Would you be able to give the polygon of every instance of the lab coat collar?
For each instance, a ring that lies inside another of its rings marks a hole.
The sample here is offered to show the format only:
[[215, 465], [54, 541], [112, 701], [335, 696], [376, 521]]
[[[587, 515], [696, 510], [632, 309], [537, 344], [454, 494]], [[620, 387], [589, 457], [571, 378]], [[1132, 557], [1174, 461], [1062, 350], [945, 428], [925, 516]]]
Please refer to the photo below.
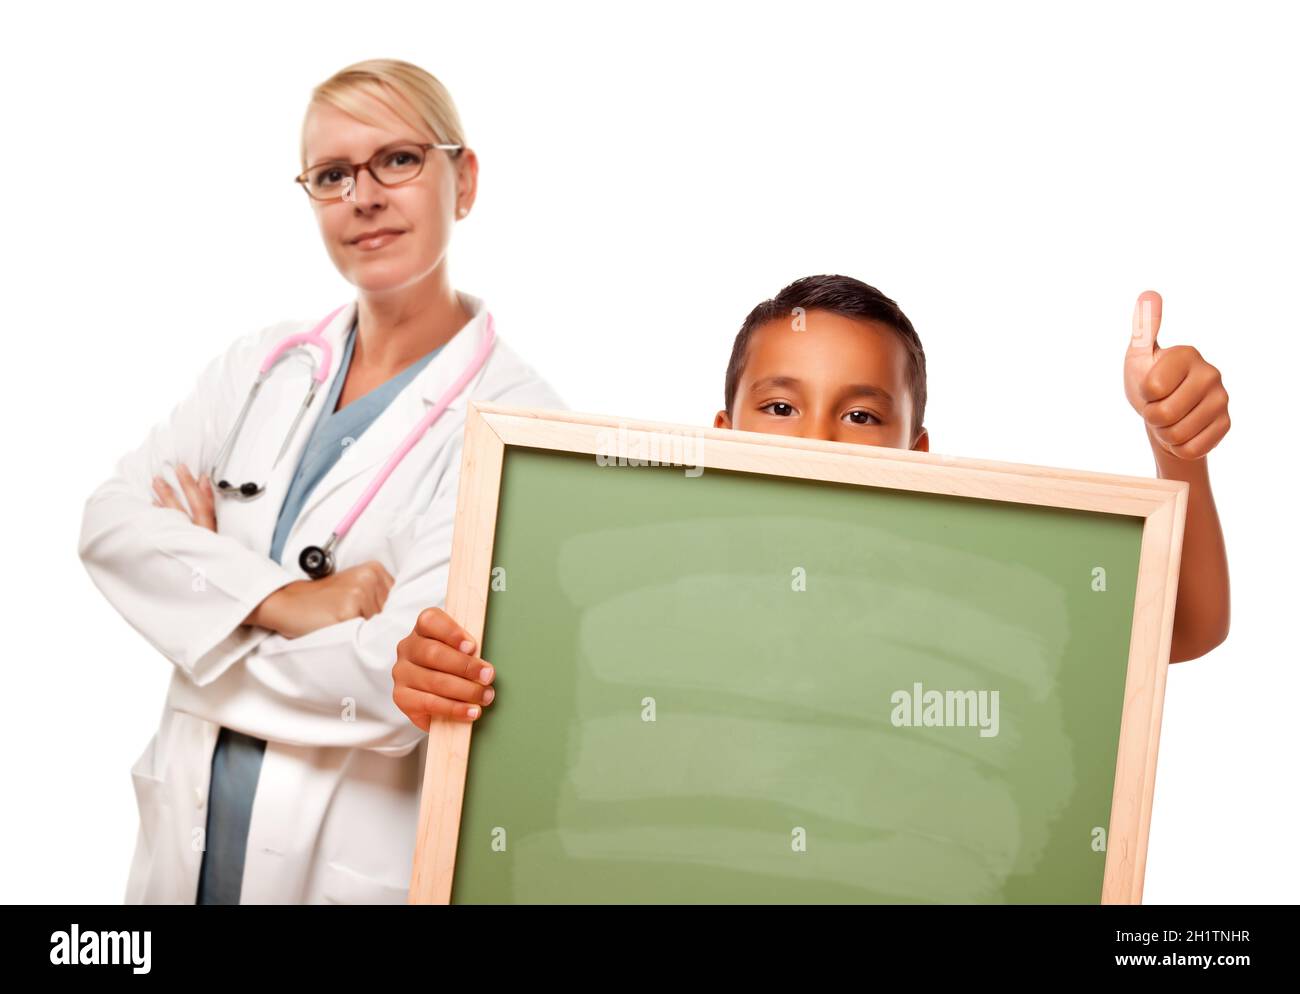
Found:
[[[456, 291], [461, 304], [471, 315], [470, 319], [439, 351], [403, 392], [412, 391], [433, 404], [464, 370], [472, 358], [485, 331], [488, 312], [482, 299], [462, 291]], [[338, 374], [349, 331], [358, 313], [358, 302], [354, 299], [341, 310], [322, 333], [333, 349], [334, 367], [327, 382], [332, 383]], [[449, 405], [449, 409], [465, 408], [472, 390], [483, 374], [481, 370]], [[329, 388], [322, 385], [322, 393], [328, 393]]]

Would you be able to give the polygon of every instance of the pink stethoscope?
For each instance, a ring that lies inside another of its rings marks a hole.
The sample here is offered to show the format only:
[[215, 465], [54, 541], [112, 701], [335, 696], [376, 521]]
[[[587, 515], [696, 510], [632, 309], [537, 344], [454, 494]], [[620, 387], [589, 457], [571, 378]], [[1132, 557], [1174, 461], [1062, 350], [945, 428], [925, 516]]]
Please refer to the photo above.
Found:
[[[363, 493], [333, 531], [324, 546], [307, 546], [299, 556], [299, 566], [311, 579], [320, 579], [333, 574], [335, 565], [333, 551], [400, 462], [486, 363], [494, 343], [495, 333], [492, 315], [487, 312], [485, 328], [476, 351], [466, 368], [415, 426], [381, 468]], [[333, 310], [312, 331], [288, 336], [277, 344], [264, 360], [242, 408], [208, 475], [217, 493], [249, 501], [265, 492], [265, 486], [252, 482], [235, 485], [220, 477], [254, 400], [276, 364], [289, 349], [310, 344], [320, 350], [323, 362], [313, 361], [314, 373], [305, 398], [288, 431], [272, 466], [272, 472], [285, 453], [319, 387], [329, 377], [333, 359], [332, 347], [320, 334], [347, 303]]]

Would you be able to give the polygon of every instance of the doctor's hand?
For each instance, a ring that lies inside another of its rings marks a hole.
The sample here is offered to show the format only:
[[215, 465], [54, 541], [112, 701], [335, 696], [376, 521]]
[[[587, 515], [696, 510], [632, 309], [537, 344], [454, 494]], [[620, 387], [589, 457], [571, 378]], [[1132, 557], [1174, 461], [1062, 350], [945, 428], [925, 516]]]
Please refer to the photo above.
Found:
[[370, 618], [382, 610], [394, 581], [383, 565], [376, 561], [370, 561], [338, 572], [322, 579], [294, 581], [272, 592], [245, 619], [244, 623], [268, 629], [289, 638], [296, 638], [325, 627], [359, 617]]
[[1131, 340], [1125, 356], [1124, 379], [1126, 397], [1145, 422], [1149, 439], [1157, 458], [1176, 464], [1178, 460], [1201, 460], [1221, 441], [1229, 430], [1228, 395], [1219, 370], [1208, 362], [1194, 347], [1184, 345], [1162, 348], [1156, 342], [1162, 315], [1162, 297], [1153, 290], [1139, 295], [1133, 315]]
[[443, 610], [429, 607], [421, 613], [411, 634], [397, 644], [397, 660], [392, 671], [394, 683], [393, 699], [398, 708], [418, 727], [427, 732], [433, 717], [473, 721], [494, 698], [496, 692], [491, 686], [495, 673], [492, 665], [472, 655], [476, 648], [474, 640]]
[[217, 528], [215, 517], [215, 503], [210, 480], [205, 473], [197, 482], [184, 464], [177, 467], [177, 477], [184, 493], [188, 508], [182, 504], [169, 484], [160, 476], [153, 477], [153, 488], [155, 493], [154, 506], [173, 508], [187, 515], [193, 523], [215, 532]]

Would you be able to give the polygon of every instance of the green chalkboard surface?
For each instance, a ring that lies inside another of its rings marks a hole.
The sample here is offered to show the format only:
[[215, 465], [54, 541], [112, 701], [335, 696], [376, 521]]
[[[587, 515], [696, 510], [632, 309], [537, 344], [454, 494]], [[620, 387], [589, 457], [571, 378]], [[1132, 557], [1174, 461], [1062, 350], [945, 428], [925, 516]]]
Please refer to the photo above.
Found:
[[1109, 824], [1144, 519], [1131, 516], [715, 470], [694, 477], [679, 467], [600, 466], [590, 455], [506, 446], [482, 654], [497, 667], [497, 698], [473, 729], [452, 892], [454, 903], [679, 902], [1099, 902], [1106, 856], [1098, 840]]

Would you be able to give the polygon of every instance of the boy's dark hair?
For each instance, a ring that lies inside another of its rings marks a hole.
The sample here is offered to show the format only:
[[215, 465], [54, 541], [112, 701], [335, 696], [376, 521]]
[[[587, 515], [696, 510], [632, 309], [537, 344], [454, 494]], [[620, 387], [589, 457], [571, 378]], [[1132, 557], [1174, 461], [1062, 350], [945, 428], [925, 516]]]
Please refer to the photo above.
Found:
[[913, 438], [923, 425], [926, 401], [926, 363], [922, 344], [910, 321], [894, 301], [875, 288], [851, 277], [840, 275], [817, 275], [798, 279], [781, 290], [776, 296], [757, 305], [749, 314], [736, 337], [725, 380], [725, 410], [731, 414], [751, 338], [757, 328], [776, 319], [789, 320], [796, 307], [806, 310], [821, 309], [846, 317], [873, 320], [887, 325], [897, 332], [908, 352], [908, 381], [913, 400]]

